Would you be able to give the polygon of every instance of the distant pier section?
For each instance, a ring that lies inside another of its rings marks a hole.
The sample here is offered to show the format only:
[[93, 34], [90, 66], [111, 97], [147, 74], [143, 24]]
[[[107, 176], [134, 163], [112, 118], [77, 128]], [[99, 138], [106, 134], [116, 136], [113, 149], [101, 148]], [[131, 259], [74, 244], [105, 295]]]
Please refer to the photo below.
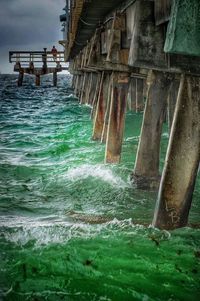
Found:
[[40, 79], [42, 75], [53, 74], [53, 85], [57, 87], [57, 73], [65, 70], [69, 70], [64, 59], [64, 52], [60, 51], [57, 51], [56, 55], [49, 51], [48, 52], [45, 47], [43, 51], [9, 51], [9, 62], [14, 64], [14, 72], [19, 72], [18, 81], [18, 86], [22, 86], [24, 77], [24, 74], [28, 74], [35, 75], [35, 82], [36, 86], [40, 86]]

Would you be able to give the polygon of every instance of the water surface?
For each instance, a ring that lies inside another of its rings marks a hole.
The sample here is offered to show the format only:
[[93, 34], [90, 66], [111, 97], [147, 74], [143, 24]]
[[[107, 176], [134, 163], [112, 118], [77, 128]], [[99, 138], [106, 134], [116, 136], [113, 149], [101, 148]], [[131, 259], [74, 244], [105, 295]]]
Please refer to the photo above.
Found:
[[[0, 300], [65, 300], [76, 301], [88, 300], [114, 301], [143, 300], [194, 301], [200, 299], [200, 230], [188, 227], [171, 232], [158, 230], [148, 227], [152, 219], [157, 193], [137, 190], [130, 183], [129, 176], [133, 168], [143, 114], [127, 113], [125, 140], [123, 145], [122, 162], [118, 165], [103, 165], [105, 146], [91, 140], [92, 126], [89, 107], [79, 105], [70, 88], [71, 79], [68, 75], [59, 76], [59, 88], [52, 87], [51, 77], [44, 77], [41, 88], [34, 87], [34, 78], [26, 77], [24, 87], [16, 87], [16, 76], [1, 76], [0, 81], [0, 209], [0, 248], [1, 252], [0, 275]], [[200, 203], [200, 181], [198, 177], [190, 217], [190, 223], [199, 223]], [[167, 126], [165, 125], [162, 137], [161, 158], [161, 169], [163, 165], [168, 139]]]

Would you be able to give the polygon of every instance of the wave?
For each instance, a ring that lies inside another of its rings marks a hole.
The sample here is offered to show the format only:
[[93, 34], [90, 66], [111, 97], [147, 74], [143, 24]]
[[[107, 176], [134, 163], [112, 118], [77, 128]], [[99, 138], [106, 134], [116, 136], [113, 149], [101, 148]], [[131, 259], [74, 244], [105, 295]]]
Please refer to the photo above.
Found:
[[67, 180], [75, 182], [76, 181], [83, 180], [88, 178], [91, 177], [99, 179], [104, 182], [108, 183], [112, 186], [122, 188], [129, 187], [130, 184], [126, 182], [121, 178], [113, 173], [113, 172], [110, 168], [100, 164], [93, 165], [87, 164], [86, 164], [81, 165], [81, 166], [69, 169], [65, 175], [63, 175]]
[[[110, 236], [111, 234], [120, 235], [123, 233], [123, 237], [127, 235], [133, 237], [136, 235], [140, 235], [149, 239], [158, 244], [162, 241], [171, 239], [171, 235], [168, 231], [156, 229], [150, 226], [138, 224], [134, 222], [131, 218], [120, 220], [116, 218], [106, 221], [106, 217], [104, 223], [92, 224], [79, 221], [67, 220], [53, 216], [49, 216], [42, 218], [36, 218], [36, 219], [24, 217], [15, 217], [9, 216], [7, 217], [2, 217], [0, 222], [1, 230], [1, 237], [8, 241], [20, 246], [24, 246], [31, 243], [36, 247], [52, 244], [65, 244], [71, 240], [79, 238], [84, 239], [89, 239], [97, 237], [101, 237]], [[86, 217], [88, 215], [82, 214], [82, 215]]]

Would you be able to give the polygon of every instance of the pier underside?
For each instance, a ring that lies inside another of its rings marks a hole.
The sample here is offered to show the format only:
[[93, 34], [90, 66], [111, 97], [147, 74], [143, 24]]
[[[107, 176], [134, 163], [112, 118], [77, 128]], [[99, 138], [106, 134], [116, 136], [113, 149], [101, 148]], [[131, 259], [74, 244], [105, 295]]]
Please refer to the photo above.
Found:
[[[171, 229], [186, 226], [200, 159], [200, 114], [199, 110], [200, 100], [200, 93], [198, 86], [200, 71], [200, 42], [199, 38], [200, 28], [199, 18], [200, 14], [200, 2], [195, 0], [190, 1], [192, 2], [175, 0], [172, 5], [171, 0], [153, 1], [138, 0], [134, 1], [90, 1], [83, 3], [77, 17], [78, 2], [76, 7], [71, 7], [71, 21], [76, 20], [76, 30], [69, 25], [70, 29], [65, 51], [66, 59], [70, 61], [70, 71], [73, 75], [73, 86], [76, 94], [82, 104], [86, 103], [92, 106], [93, 133], [92, 138], [105, 144], [105, 163], [120, 163], [123, 142], [124, 123], [126, 111], [143, 112], [143, 120], [134, 169], [131, 178], [135, 186], [140, 189], [160, 189], [153, 223], [156, 227]], [[160, 144], [162, 133], [162, 125], [167, 122], [170, 136], [169, 141], [169, 146], [163, 171], [160, 170]], [[188, 28], [195, 34], [189, 36], [187, 32]], [[185, 21], [181, 20], [184, 15]]]

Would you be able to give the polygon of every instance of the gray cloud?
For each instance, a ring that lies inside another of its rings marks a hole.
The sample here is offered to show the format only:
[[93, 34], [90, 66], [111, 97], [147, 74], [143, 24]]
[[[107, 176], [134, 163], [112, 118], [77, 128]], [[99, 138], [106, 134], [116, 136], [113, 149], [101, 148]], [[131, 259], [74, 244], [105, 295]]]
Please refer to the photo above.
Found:
[[51, 47], [52, 44], [56, 44], [57, 40], [62, 39], [62, 34], [60, 31], [61, 27], [59, 21], [59, 17], [65, 4], [65, 0], [0, 0], [0, 72], [7, 72], [12, 71], [11, 66], [7, 63], [9, 50], [39, 50], [45, 47]]

